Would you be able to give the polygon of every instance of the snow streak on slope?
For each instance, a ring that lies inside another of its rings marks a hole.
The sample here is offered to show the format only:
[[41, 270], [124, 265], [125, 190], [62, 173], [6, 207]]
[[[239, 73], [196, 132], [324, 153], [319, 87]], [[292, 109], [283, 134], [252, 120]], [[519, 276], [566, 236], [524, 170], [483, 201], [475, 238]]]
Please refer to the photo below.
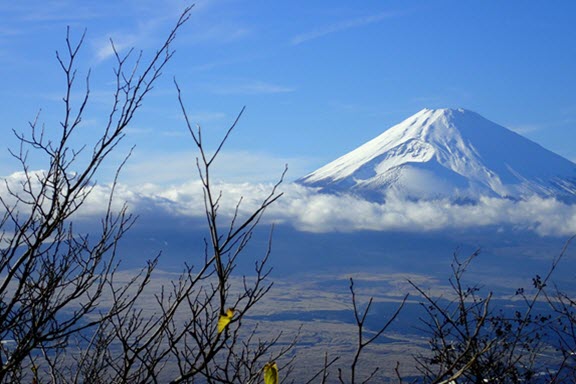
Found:
[[374, 201], [382, 201], [386, 195], [394, 194], [410, 199], [431, 199], [446, 198], [465, 201], [476, 200], [482, 196], [524, 199], [531, 196], [550, 197], [570, 201], [576, 200], [576, 165], [527, 139], [470, 111], [459, 109], [424, 109], [365, 144], [299, 180], [305, 186], [318, 187], [321, 191], [334, 193], [351, 192]]

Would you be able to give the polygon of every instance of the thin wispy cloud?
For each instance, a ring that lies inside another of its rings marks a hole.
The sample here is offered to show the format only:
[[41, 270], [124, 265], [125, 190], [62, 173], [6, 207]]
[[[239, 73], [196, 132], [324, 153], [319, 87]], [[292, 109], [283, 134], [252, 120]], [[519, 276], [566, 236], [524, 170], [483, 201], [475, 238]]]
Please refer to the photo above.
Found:
[[[304, 173], [310, 167], [305, 160], [295, 158], [276, 156], [270, 154], [251, 151], [226, 151], [221, 153], [214, 164], [216, 168], [211, 175], [216, 180], [226, 180], [232, 183], [262, 183], [278, 181], [287, 163], [289, 167], [286, 177], [289, 180], [295, 178]], [[136, 189], [142, 184], [174, 185], [185, 184], [191, 180], [197, 180], [196, 153], [192, 151], [174, 151], [170, 153], [159, 152], [155, 153], [142, 153], [136, 148], [131, 158], [125, 166], [122, 173], [122, 178]], [[184, 140], [189, 140], [189, 133], [182, 130]], [[170, 167], [165, 166], [170, 163]]]
[[[155, 46], [159, 39], [165, 37], [166, 33], [165, 29], [168, 18], [164, 15], [158, 15], [157, 17], [148, 19], [146, 22], [140, 22], [135, 30], [132, 28], [130, 33], [120, 29], [101, 34], [100, 37], [92, 41], [96, 62], [104, 61], [114, 56], [114, 48], [118, 53], [122, 54], [135, 47], [139, 49], [145, 49], [151, 46]], [[110, 40], [114, 43], [113, 47]]]
[[146, 34], [145, 32], [139, 36], [135, 35], [128, 35], [117, 33], [115, 37], [110, 37], [107, 39], [102, 39], [98, 40], [93, 43], [94, 47], [96, 62], [102, 62], [115, 55], [115, 51], [119, 53], [138, 45], [138, 42], [142, 40]]
[[505, 126], [514, 131], [521, 134], [531, 133], [536, 132], [548, 130], [555, 130], [560, 129], [566, 127], [570, 128], [576, 124], [576, 118], [567, 118], [562, 120], [558, 119], [552, 120], [548, 120], [542, 123], [515, 123], [505, 124]]
[[[48, 1], [43, 4], [46, 6], [39, 6], [30, 2], [11, 2], [8, 9], [16, 18], [10, 21], [15, 21], [29, 23], [37, 23], [65, 21], [72, 22], [76, 21], [93, 19], [102, 15], [92, 4], [88, 3], [83, 4], [73, 1]], [[2, 7], [7, 7], [3, 3]]]
[[23, 30], [15, 27], [9, 26], [0, 26], [0, 39], [5, 38], [10, 38], [19, 35], [23, 33]]
[[249, 53], [251, 54], [246, 54], [238, 55], [231, 57], [227, 56], [226, 58], [214, 60], [188, 66], [187, 69], [191, 71], [208, 71], [219, 68], [246, 64], [254, 61], [266, 58], [266, 53], [261, 53], [255, 54]]
[[189, 115], [189, 120], [201, 125], [211, 122], [218, 121], [222, 121], [229, 117], [228, 113], [218, 112], [197, 112]]
[[242, 94], [246, 95], [269, 94], [289, 93], [295, 91], [295, 88], [285, 86], [267, 82], [258, 80], [248, 80], [234, 83], [230, 83], [219, 85], [210, 85], [208, 90], [213, 93], [223, 95]]
[[7, 43], [6, 60], [1, 60], [14, 65], [29, 65], [35, 62], [26, 60], [27, 54], [23, 43], [32, 39], [38, 42], [42, 41], [55, 32], [60, 33], [59, 37], [64, 36], [67, 26], [72, 27], [73, 37], [77, 34], [81, 35], [82, 31], [91, 20], [96, 19], [101, 15], [91, 4], [81, 4], [65, 1], [47, 1], [40, 5], [33, 2], [13, 2], [2, 4], [0, 12], [2, 21], [0, 28], [0, 44]]
[[294, 45], [298, 45], [308, 41], [320, 38], [325, 36], [331, 34], [376, 23], [377, 23], [390, 18], [395, 17], [399, 14], [388, 12], [383, 12], [378, 14], [351, 19], [339, 22], [305, 33], [296, 36], [290, 41]]
[[[118, 52], [124, 52], [131, 48], [145, 49], [149, 47], [155, 47], [162, 37], [163, 39], [167, 32], [184, 8], [184, 4], [171, 0], [165, 0], [159, 4], [152, 2], [135, 3], [131, 5], [133, 13], [140, 15], [138, 19], [142, 20], [135, 27], [116, 23], [114, 30], [108, 31], [92, 42], [94, 49], [96, 61], [101, 62], [114, 56], [114, 51], [110, 43], [111, 38]], [[225, 43], [241, 39], [251, 34], [250, 29], [242, 25], [226, 21], [211, 22], [206, 20], [206, 11], [210, 8], [203, 4], [194, 5], [190, 23], [186, 27], [186, 32], [180, 34], [177, 41], [179, 45], [188, 45], [202, 43]], [[116, 14], [115, 17], [122, 19], [123, 15]]]
[[194, 32], [183, 39], [186, 43], [199, 44], [225, 44], [243, 39], [252, 34], [252, 30], [246, 26], [223, 24], [209, 25], [201, 25], [196, 27]]
[[524, 135], [542, 130], [544, 127], [540, 125], [536, 124], [524, 124], [520, 125], [508, 125], [507, 127], [511, 130], [522, 135]]
[[[138, 50], [156, 46], [162, 39], [166, 37], [169, 30], [184, 8], [183, 4], [179, 2], [171, 0], [165, 0], [161, 1], [149, 2], [143, 1], [130, 3], [127, 7], [129, 9], [121, 9], [123, 13], [118, 13], [118, 7], [107, 16], [109, 20], [119, 20], [116, 22], [112, 21], [109, 25], [113, 25], [113, 29], [106, 29], [95, 38], [91, 42], [94, 51], [95, 61], [100, 62], [106, 60], [114, 56], [114, 50], [110, 42], [112, 39], [117, 52], [122, 53], [130, 49], [137, 47]], [[126, 13], [137, 15], [135, 24], [123, 23], [126, 18]], [[194, 7], [196, 12], [198, 7]]]

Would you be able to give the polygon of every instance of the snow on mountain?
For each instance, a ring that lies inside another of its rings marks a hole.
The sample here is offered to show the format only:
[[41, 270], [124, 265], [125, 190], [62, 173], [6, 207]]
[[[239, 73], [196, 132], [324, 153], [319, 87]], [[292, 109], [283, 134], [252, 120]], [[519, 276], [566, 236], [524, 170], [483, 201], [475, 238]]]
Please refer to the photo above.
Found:
[[350, 192], [374, 201], [382, 201], [386, 195], [392, 193], [410, 199], [426, 199], [447, 198], [464, 201], [475, 200], [482, 196], [522, 199], [532, 196], [551, 197], [568, 201], [576, 201], [576, 164], [507, 129], [484, 118], [476, 113], [462, 109], [424, 109], [356, 149], [296, 181], [306, 186], [317, 187], [324, 192], [335, 193]]

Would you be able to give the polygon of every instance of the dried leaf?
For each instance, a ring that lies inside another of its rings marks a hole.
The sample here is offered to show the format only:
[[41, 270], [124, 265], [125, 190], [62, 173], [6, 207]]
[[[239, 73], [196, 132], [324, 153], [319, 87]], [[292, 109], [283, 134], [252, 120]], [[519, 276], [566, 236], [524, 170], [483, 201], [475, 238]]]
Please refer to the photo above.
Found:
[[218, 322], [217, 329], [218, 327], [218, 334], [220, 334], [226, 327], [230, 322], [235, 312], [236, 311], [232, 308], [228, 308], [226, 312], [226, 314], [220, 315]]
[[263, 369], [264, 375], [264, 383], [267, 384], [278, 384], [278, 367], [276, 363], [274, 362], [270, 362], [265, 365]]

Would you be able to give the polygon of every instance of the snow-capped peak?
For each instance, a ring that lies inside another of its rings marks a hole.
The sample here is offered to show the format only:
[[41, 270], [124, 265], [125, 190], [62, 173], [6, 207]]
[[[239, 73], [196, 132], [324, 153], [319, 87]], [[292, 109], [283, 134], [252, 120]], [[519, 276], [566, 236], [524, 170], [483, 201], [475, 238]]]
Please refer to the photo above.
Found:
[[518, 134], [492, 122], [473, 112], [462, 109], [423, 109], [365, 144], [299, 180], [301, 184], [317, 187], [326, 192], [350, 192], [362, 195], [371, 199], [380, 200], [388, 193], [399, 193], [409, 198], [440, 198], [475, 199], [482, 195], [506, 197], [519, 199], [532, 195], [570, 199], [576, 198], [576, 165]]

